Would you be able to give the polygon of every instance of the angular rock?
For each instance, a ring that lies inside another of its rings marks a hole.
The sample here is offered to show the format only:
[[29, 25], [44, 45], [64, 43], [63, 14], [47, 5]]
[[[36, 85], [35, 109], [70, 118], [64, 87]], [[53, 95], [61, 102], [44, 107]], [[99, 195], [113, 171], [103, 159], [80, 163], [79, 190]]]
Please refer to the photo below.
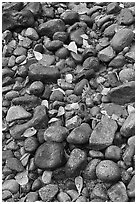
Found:
[[98, 56], [99, 60], [103, 62], [108, 62], [114, 58], [115, 56], [115, 52], [111, 46], [109, 46], [103, 49], [104, 50], [99, 51]]
[[101, 120], [97, 125], [91, 134], [90, 138], [89, 139], [89, 143], [92, 148], [92, 149], [97, 150], [99, 150], [104, 149], [112, 144], [114, 137], [116, 131], [118, 127], [117, 128], [117, 123], [113, 120], [109, 118], [106, 116], [102, 116], [102, 119]]
[[16, 120], [27, 119], [31, 117], [31, 113], [27, 112], [22, 106], [14, 106], [10, 107], [7, 113], [6, 120], [8, 122], [12, 122]]
[[83, 123], [78, 127], [77, 127], [71, 131], [72, 132], [68, 135], [67, 140], [68, 143], [79, 144], [83, 144], [88, 142], [90, 135], [92, 131], [88, 123]]
[[134, 37], [134, 34], [131, 29], [125, 28], [126, 29], [122, 29], [117, 32], [112, 39], [110, 45], [111, 43], [112, 48], [117, 52], [119, 52], [123, 50], [123, 48], [128, 47], [131, 43]]
[[34, 81], [35, 80], [39, 80], [44, 82], [51, 81], [56, 81], [60, 76], [60, 74], [58, 70], [55, 66], [47, 67], [42, 65], [38, 63], [34, 63], [36, 64], [32, 64], [30, 65], [28, 74], [30, 79]]
[[24, 96], [16, 97], [12, 99], [12, 103], [15, 105], [20, 105], [26, 108], [26, 109], [30, 109], [35, 107], [39, 105], [40, 105], [40, 99], [37, 97], [33, 95], [25, 94]]
[[109, 91], [107, 95], [111, 102], [121, 105], [123, 105], [127, 103], [134, 102], [135, 100], [135, 82], [133, 81], [129, 82], [128, 82], [117, 87], [113, 88]]
[[21, 172], [25, 169], [24, 168], [21, 162], [19, 162], [21, 161], [16, 158], [8, 158], [6, 162], [6, 166], [10, 169], [17, 172]]
[[52, 126], [48, 128], [44, 133], [44, 137], [45, 141], [50, 141], [59, 142], [63, 142], [66, 138], [69, 132], [68, 129], [62, 126]]
[[134, 18], [132, 13], [130, 9], [126, 8], [122, 9], [118, 17], [118, 20], [120, 24], [125, 25], [130, 25], [134, 22]]
[[30, 128], [31, 127], [40, 128], [43, 123], [44, 123], [45, 128], [46, 127], [48, 122], [48, 120], [46, 108], [43, 104], [43, 106], [41, 105], [42, 106], [38, 106], [34, 109], [34, 113], [32, 119], [27, 122], [23, 124], [13, 126], [10, 130], [10, 134], [12, 135], [14, 139], [21, 139], [22, 135], [26, 129]]
[[83, 38], [80, 36], [86, 33], [84, 31], [82, 28], [80, 28], [76, 30], [71, 32], [70, 35], [70, 40], [75, 42], [78, 46], [82, 46], [83, 42]]
[[12, 179], [4, 181], [4, 183], [2, 185], [2, 190], [8, 190], [12, 193], [14, 194], [18, 192], [19, 190], [19, 185], [16, 180]]
[[3, 12], [2, 19], [2, 31], [9, 30], [13, 29], [20, 26], [23, 27], [29, 27], [33, 25], [34, 23], [34, 18], [32, 13], [30, 12], [32, 11], [27, 10], [23, 10], [19, 12], [18, 12], [14, 10], [15, 11], [7, 11]]
[[39, 60], [39, 63], [44, 66], [49, 66], [54, 64], [55, 60], [55, 56], [53, 55], [45, 54], [41, 55], [43, 56], [41, 60]]
[[73, 149], [68, 160], [66, 164], [65, 169], [66, 176], [74, 176], [79, 174], [80, 170], [81, 170], [85, 167], [86, 163], [87, 157], [86, 153], [83, 150], [76, 148], [74, 149]]
[[58, 187], [58, 185], [54, 184], [49, 184], [45, 186], [41, 188], [40, 187], [39, 194], [39, 195], [42, 200], [42, 201], [47, 202], [48, 202], [52, 201], [54, 197], [55, 197], [59, 190]]
[[50, 20], [46, 22], [39, 25], [38, 31], [41, 36], [47, 35], [46, 36], [51, 38], [54, 34], [54, 33], [58, 32], [62, 32], [65, 31], [65, 26], [64, 22], [60, 19], [53, 19], [55, 20]]
[[128, 202], [128, 196], [126, 191], [126, 187], [124, 183], [120, 181], [121, 182], [119, 182], [112, 186], [108, 189], [108, 195], [112, 203], [113, 202]]
[[104, 182], [108, 182], [112, 183], [118, 181], [120, 179], [121, 173], [121, 172], [117, 164], [117, 163], [114, 162], [110, 160], [104, 160], [102, 161], [97, 165], [96, 170], [96, 176], [101, 180]]
[[35, 154], [35, 163], [38, 168], [44, 169], [53, 170], [59, 167], [63, 164], [64, 154], [64, 149], [63, 144], [54, 142], [46, 142], [42, 144], [37, 150]]

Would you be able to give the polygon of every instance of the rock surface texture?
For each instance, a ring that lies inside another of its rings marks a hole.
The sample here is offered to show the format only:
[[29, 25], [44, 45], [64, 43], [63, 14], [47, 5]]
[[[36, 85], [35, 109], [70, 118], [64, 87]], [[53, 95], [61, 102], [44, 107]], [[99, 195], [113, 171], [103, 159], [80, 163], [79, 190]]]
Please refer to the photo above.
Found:
[[135, 77], [135, 2], [88, 2], [2, 2], [2, 9], [2, 202], [8, 202], [131, 202], [135, 202]]

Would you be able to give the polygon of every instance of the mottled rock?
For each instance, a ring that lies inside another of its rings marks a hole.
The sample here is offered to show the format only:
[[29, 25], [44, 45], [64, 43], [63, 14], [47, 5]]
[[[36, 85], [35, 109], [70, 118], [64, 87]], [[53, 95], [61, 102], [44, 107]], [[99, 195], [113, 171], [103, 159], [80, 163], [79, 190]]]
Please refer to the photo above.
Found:
[[119, 2], [111, 2], [113, 3], [109, 3], [107, 6], [107, 14], [113, 14], [119, 12], [121, 8], [120, 7], [118, 3]]
[[7, 199], [12, 197], [12, 193], [8, 190], [3, 190], [2, 193], [2, 198], [3, 200], [7, 200]]
[[111, 67], [118, 68], [123, 67], [126, 62], [125, 57], [122, 55], [121, 54], [117, 55], [114, 59], [111, 60], [108, 66]]
[[8, 122], [12, 122], [16, 120], [27, 119], [31, 117], [31, 113], [27, 112], [23, 107], [19, 106], [13, 106], [11, 107], [10, 107], [7, 113], [6, 120]]
[[85, 166], [87, 157], [86, 153], [83, 150], [76, 148], [74, 149], [73, 149], [68, 160], [66, 164], [65, 169], [66, 176], [69, 176], [67, 177], [71, 176], [78, 175], [81, 169], [82, 170]]
[[49, 184], [51, 181], [52, 175], [52, 171], [47, 171], [45, 170], [42, 175], [42, 182], [45, 184]]
[[127, 187], [127, 192], [128, 196], [132, 198], [133, 197], [135, 197], [135, 175], [134, 175], [129, 183]]
[[120, 148], [120, 147], [113, 145], [112, 145], [108, 147], [107, 148], [105, 151], [105, 159], [109, 159], [115, 161], [119, 161], [121, 159], [122, 151]]
[[24, 168], [21, 162], [19, 162], [21, 161], [16, 158], [8, 158], [6, 161], [6, 166], [10, 169], [17, 172], [21, 172], [25, 169]]
[[18, 192], [19, 190], [19, 185], [16, 180], [12, 179], [4, 181], [4, 183], [2, 185], [2, 190], [8, 190], [12, 193], [14, 194]]
[[46, 22], [39, 25], [38, 31], [41, 36], [47, 35], [45, 36], [49, 37], [51, 37], [55, 34], [54, 33], [58, 32], [62, 32], [65, 31], [65, 26], [64, 22], [60, 19], [53, 19], [55, 20], [50, 20]]
[[91, 145], [92, 149], [96, 150], [100, 150], [105, 148], [111, 145], [113, 141], [115, 133], [117, 129], [117, 123], [113, 120], [109, 118], [106, 116], [102, 116], [102, 119], [101, 120], [97, 125], [91, 134], [91, 135], [89, 139], [90, 147]]
[[30, 65], [29, 69], [29, 73], [28, 74], [30, 79], [34, 81], [35, 80], [39, 80], [44, 82], [49, 81], [56, 81], [60, 76], [60, 74], [57, 68], [53, 66], [49, 67], [44, 66], [38, 63], [36, 63], [31, 65]]
[[50, 101], [63, 101], [64, 97], [64, 94], [59, 90], [55, 90], [51, 93], [50, 97]]
[[68, 143], [79, 144], [83, 144], [88, 142], [91, 132], [92, 131], [88, 123], [83, 123], [78, 127], [77, 127], [71, 131], [72, 132], [68, 135], [67, 140]]
[[92, 57], [89, 57], [86, 59], [85, 60], [83, 63], [84, 70], [85, 69], [92, 69], [96, 71], [100, 70], [99, 69], [99, 64], [100, 66], [99, 61], [97, 57], [90, 56]]
[[26, 196], [25, 202], [34, 202], [38, 201], [38, 193], [36, 192], [29, 192]]
[[130, 25], [134, 22], [134, 18], [132, 13], [130, 9], [126, 8], [125, 8], [123, 9], [122, 9], [118, 17], [119, 23], [123, 25]]
[[104, 187], [103, 183], [97, 183], [93, 189], [93, 190], [90, 195], [90, 199], [97, 198], [99, 198], [103, 200], [104, 202], [107, 201], [108, 197], [107, 194], [107, 190], [105, 186]]
[[105, 103], [107, 104], [103, 104], [102, 106], [110, 117], [111, 116], [114, 114], [118, 116], [119, 117], [123, 116], [122, 117], [128, 116], [126, 115], [128, 114], [125, 107], [114, 103]]
[[66, 193], [64, 192], [60, 192], [57, 196], [58, 201], [61, 202], [70, 202], [71, 200], [70, 196]]
[[42, 58], [43, 59], [39, 60], [39, 64], [43, 65], [44, 66], [49, 66], [54, 64], [55, 60], [55, 56], [54, 55], [44, 54], [43, 53]]
[[124, 83], [132, 81], [135, 81], [135, 70], [131, 68], [127, 68], [122, 70], [121, 70], [119, 74], [120, 81]]
[[65, 124], [66, 128], [68, 128], [70, 130], [77, 127], [81, 124], [81, 118], [77, 115], [73, 117], [67, 120], [66, 120]]
[[34, 82], [29, 86], [29, 90], [30, 94], [32, 94], [33, 96], [33, 94], [37, 96], [40, 96], [44, 90], [44, 84], [40, 81], [36, 81]]
[[53, 39], [54, 40], [59, 40], [63, 42], [65, 42], [67, 40], [68, 36], [67, 32], [56, 32], [55, 34], [54, 32]]
[[128, 82], [117, 87], [113, 88], [109, 91], [107, 95], [110, 101], [117, 104], [122, 105], [126, 104], [124, 103], [134, 102], [135, 100], [135, 82], [133, 81], [129, 82]]
[[82, 79], [81, 81], [76, 84], [74, 90], [74, 94], [79, 95], [81, 95], [83, 91], [84, 85], [85, 87], [88, 83], [88, 80], [86, 79]]
[[125, 150], [125, 151], [122, 156], [124, 162], [127, 167], [128, 167], [132, 166], [133, 162], [133, 157], [135, 154], [135, 145], [133, 144], [128, 146], [127, 147]]
[[112, 203], [113, 202], [128, 202], [128, 198], [126, 190], [126, 187], [124, 183], [120, 181], [121, 182], [119, 182], [112, 186], [108, 189], [108, 195]]
[[60, 18], [66, 23], [64, 24], [68, 24], [71, 25], [78, 21], [79, 21], [79, 16], [77, 12], [73, 11], [65, 11], [65, 12], [61, 14]]
[[24, 148], [26, 152], [31, 152], [29, 153], [33, 152], [32, 153], [37, 149], [38, 145], [38, 140], [34, 137], [29, 137], [25, 139], [24, 144]]
[[120, 130], [120, 131], [123, 136], [128, 138], [129, 137], [134, 136], [135, 132], [135, 112], [131, 112], [130, 114], [125, 121]]
[[38, 17], [41, 13], [41, 3], [39, 2], [28, 2], [28, 3], [24, 8], [24, 10], [28, 10], [31, 11], [34, 16], [34, 17]]
[[58, 190], [58, 185], [54, 184], [49, 184], [43, 187], [39, 190], [39, 195], [42, 200], [42, 201], [47, 202], [48, 202], [52, 201], [54, 197], [55, 197], [58, 192], [59, 188]]
[[113, 37], [115, 33], [115, 30], [117, 26], [117, 24], [113, 24], [109, 26], [104, 30], [104, 36], [109, 37]]
[[111, 45], [114, 50], [118, 52], [122, 51], [123, 49], [124, 48], [130, 45], [134, 37], [134, 34], [131, 29], [125, 28], [126, 29], [122, 29], [117, 32], [114, 36], [111, 41]]
[[46, 142], [42, 144], [37, 150], [35, 154], [35, 162], [36, 166], [40, 167], [38, 168], [47, 169], [55, 169], [61, 166], [63, 162], [64, 154], [64, 149], [62, 144], [61, 143], [51, 142]]
[[59, 142], [63, 142], [66, 138], [69, 132], [68, 129], [62, 126], [52, 126], [48, 128], [44, 133], [44, 137], [45, 141], [50, 141]]
[[25, 32], [25, 36], [31, 39], [32, 40], [38, 40], [39, 38], [38, 34], [34, 28], [27, 28], [27, 30]]
[[97, 165], [96, 170], [96, 174], [98, 178], [104, 182], [108, 182], [112, 183], [118, 181], [120, 178], [121, 173], [119, 168], [117, 164], [114, 162], [110, 160], [104, 160], [102, 161]]
[[110, 62], [110, 60], [112, 60], [115, 56], [115, 52], [111, 46], [109, 46], [103, 49], [104, 50], [99, 51], [98, 56], [99, 59], [103, 62]]

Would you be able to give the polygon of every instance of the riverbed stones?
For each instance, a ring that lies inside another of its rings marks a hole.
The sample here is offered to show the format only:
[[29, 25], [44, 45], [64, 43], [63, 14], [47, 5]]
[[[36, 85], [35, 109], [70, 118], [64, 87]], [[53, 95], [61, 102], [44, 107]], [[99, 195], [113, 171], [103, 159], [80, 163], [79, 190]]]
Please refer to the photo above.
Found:
[[66, 164], [65, 169], [66, 176], [70, 177], [73, 176], [78, 175], [81, 169], [82, 170], [84, 168], [86, 163], [87, 157], [86, 153], [83, 150], [76, 148], [74, 149], [73, 149], [68, 160]]
[[134, 18], [131, 10], [127, 8], [123, 8], [120, 13], [118, 17], [119, 23], [123, 25], [130, 25], [134, 22]]
[[17, 172], [21, 172], [25, 169], [24, 168], [21, 162], [19, 162], [21, 161], [16, 158], [8, 158], [6, 162], [6, 166], [12, 170]]
[[36, 64], [32, 64], [30, 65], [28, 74], [30, 79], [34, 81], [35, 80], [39, 80], [44, 82], [51, 81], [56, 81], [60, 76], [60, 74], [57, 68], [54, 66], [49, 67], [49, 66], [47, 67], [42, 65], [38, 63], [34, 63]]
[[54, 34], [54, 33], [58, 32], [62, 32], [65, 31], [65, 26], [64, 22], [60, 19], [52, 19], [54, 20], [50, 20], [46, 22], [39, 25], [38, 31], [41, 36], [47, 35], [46, 36], [51, 38]]
[[53, 170], [56, 169], [56, 168], [61, 166], [63, 162], [64, 152], [64, 148], [62, 144], [61, 143], [51, 142], [46, 142], [44, 143], [40, 146], [39, 147], [36, 152], [35, 155], [35, 162], [36, 166], [42, 169], [49, 169]]
[[131, 29], [125, 28], [126, 29], [122, 29], [117, 32], [116, 33], [112, 39], [111, 41], [111, 45], [113, 49], [117, 52], [119, 52], [123, 50], [123, 48], [124, 48], [130, 45], [134, 37], [134, 34]]
[[106, 116], [102, 116], [102, 119], [101, 120], [97, 125], [91, 134], [90, 138], [89, 139], [89, 143], [92, 148], [92, 149], [96, 150], [100, 150], [104, 149], [112, 144], [115, 134], [116, 131], [118, 127], [117, 128], [117, 123], [113, 120], [109, 118]]
[[107, 46], [109, 47], [105, 48], [98, 53], [98, 58], [103, 62], [109, 62], [111, 60], [115, 57], [115, 52], [111, 46]]
[[31, 117], [31, 113], [27, 112], [22, 106], [12, 106], [12, 108], [11, 106], [9, 110], [8, 110], [6, 118], [7, 122], [12, 122], [16, 120], [27, 119]]
[[4, 190], [8, 190], [12, 193], [14, 194], [18, 192], [19, 188], [19, 185], [15, 179], [11, 179], [4, 181], [4, 183], [2, 184], [2, 188], [3, 192]]
[[42, 201], [47, 202], [48, 202], [52, 201], [54, 197], [55, 197], [58, 192], [59, 188], [58, 190], [58, 185], [54, 184], [49, 184], [45, 186], [41, 188], [40, 187], [39, 194], [39, 195], [42, 200]]
[[116, 163], [110, 160], [105, 160], [101, 161], [97, 166], [96, 169], [96, 174], [99, 179], [104, 182], [108, 182], [112, 183], [118, 181], [120, 178], [121, 174], [120, 169]]
[[72, 25], [73, 24], [78, 21], [79, 21], [79, 16], [77, 12], [73, 11], [64, 11], [66, 12], [62, 13], [60, 17], [61, 17], [61, 18], [65, 23], [66, 24]]
[[119, 75], [120, 81], [124, 83], [132, 81], [135, 81], [135, 70], [130, 68], [126, 68], [128, 69], [124, 69], [120, 71]]
[[107, 94], [111, 102], [121, 105], [124, 105], [125, 103], [134, 102], [135, 100], [135, 82], [133, 81], [131, 81], [111, 89], [108, 93], [109, 94]]

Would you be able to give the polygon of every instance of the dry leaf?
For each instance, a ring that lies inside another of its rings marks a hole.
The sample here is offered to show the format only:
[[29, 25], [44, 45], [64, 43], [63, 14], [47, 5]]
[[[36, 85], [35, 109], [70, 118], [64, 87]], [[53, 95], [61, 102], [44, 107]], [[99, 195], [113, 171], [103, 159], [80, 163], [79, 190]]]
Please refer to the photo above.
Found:
[[65, 114], [65, 110], [64, 107], [60, 106], [58, 110], [58, 112], [57, 117], [61, 116]]
[[29, 153], [25, 153], [20, 159], [21, 162], [23, 166], [26, 166], [28, 162], [30, 155]]
[[42, 100], [41, 105], [43, 105], [47, 107], [47, 110], [49, 108], [49, 104], [47, 100]]
[[75, 184], [79, 194], [80, 196], [83, 186], [83, 178], [81, 176], [77, 176], [75, 179]]
[[20, 173], [17, 173], [16, 177], [15, 175], [15, 180], [19, 183], [17, 184], [24, 185], [28, 183], [28, 171], [24, 171]]
[[33, 51], [35, 57], [38, 61], [42, 59], [43, 57], [41, 53], [36, 51]]
[[77, 46], [75, 42], [73, 40], [72, 43], [71, 41], [69, 45], [64, 45], [64, 47], [73, 52], [77, 54]]
[[24, 133], [23, 134], [24, 137], [29, 137], [34, 136], [37, 132], [37, 130], [33, 127], [26, 129]]

